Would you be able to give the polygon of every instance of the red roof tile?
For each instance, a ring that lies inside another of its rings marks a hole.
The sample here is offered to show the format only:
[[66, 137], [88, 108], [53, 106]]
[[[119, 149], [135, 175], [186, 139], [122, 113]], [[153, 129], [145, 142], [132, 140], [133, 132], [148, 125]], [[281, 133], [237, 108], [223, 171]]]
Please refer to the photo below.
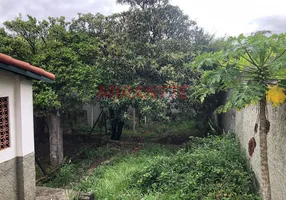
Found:
[[49, 79], [54, 80], [55, 79], [55, 75], [51, 73], [44, 70], [44, 69], [33, 66], [26, 62], [12, 58], [12, 57], [5, 54], [0, 53], [0, 62], [11, 65], [18, 68], [29, 71], [34, 73], [45, 77]]

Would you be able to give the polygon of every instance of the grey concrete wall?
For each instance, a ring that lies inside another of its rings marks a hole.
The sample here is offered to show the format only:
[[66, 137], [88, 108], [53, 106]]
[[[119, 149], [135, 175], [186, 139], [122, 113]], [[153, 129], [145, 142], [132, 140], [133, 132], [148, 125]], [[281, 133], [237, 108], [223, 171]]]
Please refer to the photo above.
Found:
[[[286, 200], [286, 103], [278, 107], [274, 107], [268, 104], [268, 117], [271, 124], [270, 127], [270, 131], [268, 134], [268, 151], [269, 165], [271, 186], [272, 200]], [[247, 156], [249, 160], [250, 165], [256, 176], [259, 183], [261, 183], [260, 161], [259, 146], [259, 137], [258, 133], [254, 135], [254, 127], [257, 117], [257, 109], [255, 105], [251, 105], [240, 112], [233, 110], [221, 116], [222, 123], [223, 129], [232, 131], [236, 133], [240, 141], [242, 148], [246, 150]], [[255, 137], [257, 144], [253, 157], [249, 159], [248, 152], [248, 143], [249, 139], [254, 136]]]
[[100, 105], [98, 102], [93, 105], [94, 104], [89, 104], [84, 106], [83, 109], [87, 111], [87, 122], [90, 127], [94, 127], [93, 126], [99, 115], [101, 111], [100, 106]]
[[7, 200], [34, 200], [35, 198], [36, 187], [35, 186], [35, 168], [34, 153], [31, 153], [23, 157], [17, 157], [13, 159], [7, 161], [0, 164], [0, 199]]

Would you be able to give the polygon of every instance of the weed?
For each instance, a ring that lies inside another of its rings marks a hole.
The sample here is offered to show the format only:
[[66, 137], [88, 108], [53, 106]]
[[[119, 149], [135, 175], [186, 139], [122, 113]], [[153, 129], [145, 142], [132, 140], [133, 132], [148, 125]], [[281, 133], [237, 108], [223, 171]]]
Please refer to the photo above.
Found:
[[97, 148], [90, 146], [85, 146], [83, 149], [81, 156], [72, 161], [65, 161], [63, 165], [61, 167], [53, 176], [48, 182], [43, 184], [44, 186], [56, 188], [58, 187], [62, 187], [69, 188], [85, 174], [85, 171], [87, 171], [92, 163], [96, 160], [101, 159], [105, 159], [115, 155], [119, 153], [118, 149], [115, 148], [109, 145], [108, 145], [101, 147]]
[[[252, 184], [253, 173], [248, 171], [245, 158], [240, 149], [240, 145], [233, 136], [229, 134], [225, 136], [211, 136], [207, 138], [190, 137], [190, 142], [182, 149], [156, 144], [142, 146], [137, 151], [130, 150], [135, 147], [123, 146], [116, 144], [110, 144], [96, 149], [91, 147], [86, 147], [79, 162], [66, 164], [58, 171], [54, 179], [47, 184], [47, 186], [56, 187], [72, 187], [74, 190], [86, 192], [94, 192], [96, 199], [153, 199], [188, 199], [192, 200], [235, 199], [254, 200], [259, 198], [254, 192]], [[175, 123], [153, 127], [154, 132], [149, 134], [150, 137], [158, 131], [165, 131], [171, 134], [177, 134], [194, 129], [195, 123], [186, 122], [182, 123]], [[108, 157], [108, 164], [100, 165], [95, 168], [92, 174], [88, 174], [84, 173], [95, 159], [101, 159], [106, 160]]]
[[54, 176], [56, 177], [52, 180], [54, 181], [49, 181], [49, 182], [44, 184], [44, 186], [51, 187], [62, 187], [73, 181], [74, 181], [75, 176], [74, 175], [76, 171], [77, 170], [75, 165], [71, 163], [65, 163]]
[[111, 165], [103, 166], [98, 167], [91, 176], [84, 177], [76, 187], [79, 191], [90, 191], [94, 192], [97, 199], [189, 199], [193, 200], [200, 199], [208, 200], [219, 199], [250, 199], [248, 200], [260, 199], [254, 192], [251, 183], [253, 174], [247, 171], [245, 159], [241, 151], [238, 143], [234, 137], [212, 137], [206, 138], [200, 138], [192, 137], [190, 142], [185, 149], [175, 151], [160, 145], [147, 146], [137, 154], [125, 156], [121, 156], [114, 160]]
[[210, 137], [208, 138], [193, 138], [191, 142], [192, 146], [188, 146], [187, 150], [180, 150], [174, 157], [163, 157], [157, 160], [150, 166], [146, 167], [141, 171], [134, 174], [133, 179], [134, 184], [130, 187], [141, 191], [141, 194], [147, 194], [156, 196], [158, 194], [162, 195], [163, 194], [168, 196], [168, 199], [227, 199], [258, 199], [253, 190], [251, 182], [254, 174], [247, 172], [245, 159], [235, 138], [217, 137]]
[[126, 197], [130, 196], [130, 191], [125, 191], [132, 183], [132, 175], [137, 172], [142, 170], [145, 167], [149, 166], [161, 157], [169, 156], [173, 154], [172, 151], [167, 149], [162, 146], [158, 145], [152, 146], [147, 146], [141, 151], [137, 154], [126, 156], [121, 156], [114, 160], [112, 165], [98, 167], [94, 172], [92, 176], [88, 176], [82, 179], [80, 183], [76, 187], [78, 190], [86, 192], [91, 191], [95, 193], [95, 197], [99, 199], [105, 198], [108, 199], [115, 199], [119, 197], [119, 196]]
[[180, 121], [182, 122], [177, 121], [166, 123], [161, 123], [157, 122], [153, 123], [150, 123], [144, 126], [140, 127], [137, 128], [136, 132], [135, 134], [132, 130], [126, 129], [124, 129], [123, 136], [124, 137], [130, 137], [130, 138], [139, 136], [144, 138], [148, 140], [157, 140], [157, 139], [172, 135], [182, 135], [187, 134], [195, 136], [201, 136], [201, 135], [197, 129], [197, 123], [193, 121], [187, 120], [185, 121]]

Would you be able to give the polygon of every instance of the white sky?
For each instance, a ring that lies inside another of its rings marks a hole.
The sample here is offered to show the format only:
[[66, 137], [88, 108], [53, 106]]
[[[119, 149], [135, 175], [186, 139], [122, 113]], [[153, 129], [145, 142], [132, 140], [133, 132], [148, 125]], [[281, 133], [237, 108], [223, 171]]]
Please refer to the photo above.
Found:
[[[265, 24], [266, 17], [270, 17], [272, 20], [277, 21], [275, 19], [281, 23], [281, 20], [283, 20], [285, 27], [281, 27], [281, 31], [286, 29], [286, 0], [225, 0], [171, 0], [171, 3], [180, 7], [185, 13], [189, 15], [191, 19], [195, 19], [199, 25], [205, 28], [206, 30], [219, 36], [223, 36], [224, 34], [231, 35], [237, 35], [241, 33], [250, 33], [254, 31], [269, 28], [274, 29], [268, 26], [273, 26], [276, 24]], [[271, 31], [277, 32], [280, 31], [276, 26], [276, 29]]]
[[[190, 16], [190, 19], [196, 20], [199, 26], [200, 26], [210, 33], [216, 33], [216, 36], [233, 35], [237, 35], [241, 33], [247, 34], [259, 30], [270, 30], [274, 32], [286, 32], [286, 0], [203, 0], [170, 0], [171, 4], [179, 6], [184, 12]], [[29, 14], [40, 20], [49, 16], [65, 16], [68, 20], [80, 13], [95, 13], [99, 12], [106, 15], [126, 9], [126, 6], [117, 5], [114, 0], [0, 0], [0, 26], [4, 21], [13, 19], [20, 13], [24, 16]]]

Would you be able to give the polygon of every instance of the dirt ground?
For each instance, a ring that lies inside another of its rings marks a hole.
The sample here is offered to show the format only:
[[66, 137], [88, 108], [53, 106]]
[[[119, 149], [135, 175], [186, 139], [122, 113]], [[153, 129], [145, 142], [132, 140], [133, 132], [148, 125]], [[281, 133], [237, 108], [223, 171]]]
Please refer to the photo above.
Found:
[[36, 192], [36, 200], [68, 200], [69, 198], [70, 192], [68, 190], [60, 189], [51, 188], [43, 187], [37, 187]]

